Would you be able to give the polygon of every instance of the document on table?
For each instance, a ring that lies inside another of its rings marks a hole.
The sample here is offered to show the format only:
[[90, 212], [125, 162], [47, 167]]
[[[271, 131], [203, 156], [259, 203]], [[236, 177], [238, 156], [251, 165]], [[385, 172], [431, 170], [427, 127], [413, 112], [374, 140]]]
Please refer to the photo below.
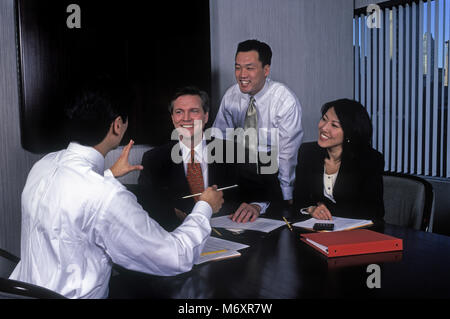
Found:
[[373, 222], [371, 220], [355, 219], [345, 218], [333, 216], [331, 220], [322, 220], [311, 218], [305, 221], [294, 223], [293, 226], [299, 227], [307, 229], [312, 230], [315, 223], [334, 223], [334, 231], [348, 230], [368, 226], [373, 225]]
[[235, 229], [253, 230], [258, 231], [265, 232], [267, 233], [286, 224], [284, 221], [264, 218], [258, 218], [253, 222], [239, 223], [232, 221], [229, 216], [222, 216], [216, 217], [211, 219], [211, 226], [216, 228]]
[[250, 247], [247, 245], [243, 244], [222, 239], [214, 237], [209, 237], [206, 242], [201, 255], [195, 264], [197, 265], [206, 262], [213, 260], [217, 260], [241, 256], [239, 250]]

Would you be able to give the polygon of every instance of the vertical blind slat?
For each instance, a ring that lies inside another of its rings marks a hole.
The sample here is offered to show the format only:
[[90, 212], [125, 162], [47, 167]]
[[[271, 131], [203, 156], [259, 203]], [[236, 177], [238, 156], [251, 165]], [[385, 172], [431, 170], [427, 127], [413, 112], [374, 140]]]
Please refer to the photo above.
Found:
[[430, 160], [429, 162], [430, 154], [430, 132], [431, 110], [431, 71], [432, 73], [431, 63], [431, 4], [430, 6], [431, 1], [427, 1], [427, 20], [426, 43], [426, 92], [425, 115], [425, 132], [424, 145], [425, 149], [424, 154], [424, 174], [427, 175], [430, 173]]
[[[449, 74], [450, 68], [450, 41], [447, 41], [446, 63], [447, 89], [446, 87], [447, 95], [447, 106], [446, 110], [447, 114], [446, 123], [446, 178], [450, 177], [450, 113], [448, 108], [450, 107], [450, 72]], [[446, 17], [443, 21], [447, 21], [446, 30], [448, 35], [450, 36], [450, 3], [448, 3], [447, 9], [445, 12]]]
[[359, 28], [359, 18], [356, 18], [354, 22], [354, 31], [355, 40], [354, 59], [354, 96], [357, 101], [360, 99], [359, 88], [360, 79], [359, 75], [360, 73], [359, 66], [360, 56], [359, 39], [360, 35]]
[[403, 115], [404, 81], [404, 20], [404, 11], [403, 6], [399, 6], [398, 11], [398, 26], [399, 24], [398, 33], [398, 93], [397, 114], [397, 118], [396, 118], [398, 130], [397, 131], [397, 149], [398, 147], [397, 156], [397, 172], [403, 172], [403, 168], [402, 166], [403, 162], [402, 158], [403, 148]]
[[424, 13], [424, 4], [422, 1], [419, 5], [419, 31], [418, 44], [419, 48], [418, 71], [418, 101], [417, 106], [418, 104], [417, 119], [418, 123], [417, 128], [417, 151], [415, 155], [417, 163], [417, 173], [422, 175], [423, 171], [422, 168], [423, 132], [423, 92], [424, 60], [424, 40], [422, 36], [424, 31], [424, 25], [423, 21]]
[[410, 23], [410, 16], [411, 14], [410, 7], [407, 3], [405, 6], [405, 30], [404, 34], [405, 38], [405, 82], [404, 115], [404, 137], [403, 160], [403, 172], [408, 174], [409, 154], [409, 145], [410, 141], [409, 136], [410, 136], [409, 132], [410, 106], [410, 97], [411, 77], [410, 73], [411, 69], [410, 56], [411, 51], [410, 44], [410, 32], [411, 28]]
[[397, 101], [398, 103], [397, 94], [397, 31], [395, 26], [397, 26], [397, 11], [395, 7], [392, 10], [392, 22], [391, 26], [392, 38], [392, 90], [391, 119], [391, 169], [396, 171], [396, 163], [397, 145], [396, 141], [397, 131], [397, 125], [396, 121], [397, 113]]
[[360, 101], [365, 107], [366, 105], [365, 95], [366, 87], [366, 74], [365, 72], [366, 68], [365, 47], [366, 40], [365, 31], [365, 20], [365, 16], [361, 14], [361, 23], [362, 21], [361, 30], [361, 73], [360, 80], [361, 78], [360, 87], [361, 97]]
[[372, 67], [373, 63], [372, 52], [373, 48], [372, 47], [372, 43], [373, 29], [367, 27], [366, 32], [366, 36], [367, 44], [366, 48], [367, 60], [367, 76], [366, 97], [366, 107], [369, 114], [372, 118]]
[[412, 53], [411, 57], [412, 67], [411, 75], [412, 73], [411, 90], [411, 113], [410, 148], [410, 168], [409, 173], [414, 174], [416, 166], [415, 163], [415, 156], [416, 130], [417, 127], [416, 122], [417, 92], [416, 86], [418, 70], [417, 65], [417, 54], [416, 56], [417, 48], [417, 35], [416, 31], [417, 25], [417, 6], [414, 1], [412, 4], [412, 30], [411, 41]]
[[[379, 89], [378, 102], [378, 107], [377, 118], [378, 128], [377, 130], [378, 134], [376, 134], [377, 138], [377, 148], [383, 151], [383, 119], [382, 117], [384, 113], [383, 102], [383, 93], [384, 87], [383, 83], [384, 75], [383, 77], [384, 63], [384, 33], [382, 29], [378, 29], [379, 43], [379, 50], [378, 54], [379, 58], [379, 62], [378, 79], [377, 84]], [[383, 11], [380, 11], [380, 21], [382, 24], [384, 15]]]
[[391, 89], [390, 80], [391, 62], [390, 50], [391, 48], [390, 43], [391, 39], [390, 34], [390, 24], [391, 10], [386, 8], [385, 13], [385, 26], [384, 30], [385, 34], [385, 88], [385, 107], [384, 120], [385, 134], [384, 145], [385, 165], [385, 169], [389, 171], [390, 163], [390, 130], [391, 132], [390, 123], [390, 95]]
[[433, 59], [434, 63], [433, 68], [434, 77], [433, 82], [433, 96], [432, 119], [432, 140], [430, 141], [432, 152], [431, 162], [432, 176], [437, 176], [437, 172], [438, 138], [437, 130], [438, 132], [438, 89], [439, 85], [438, 76], [438, 64], [439, 36], [439, 0], [435, 0], [434, 5], [434, 15], [435, 19], [434, 32], [434, 54]]
[[[373, 129], [377, 127], [377, 105], [378, 101], [377, 99], [378, 95], [377, 86], [378, 82], [377, 78], [378, 64], [377, 58], [378, 50], [378, 33], [379, 33], [377, 28], [372, 28], [372, 50], [373, 54], [372, 75], [372, 84], [371, 91], [373, 92], [372, 99], [372, 109], [371, 116]], [[377, 143], [376, 134], [372, 134], [372, 143], [376, 149], [377, 147]]]
[[443, 176], [445, 167], [444, 166], [444, 162], [446, 157], [444, 151], [444, 140], [445, 142], [444, 132], [446, 131], [444, 118], [445, 94], [445, 51], [446, 23], [445, 15], [446, 9], [446, 4], [447, 0], [443, 0], [440, 5], [442, 8], [442, 19], [440, 18], [442, 22], [442, 38], [440, 52], [442, 52], [442, 58], [441, 63], [442, 67], [440, 93], [441, 91], [440, 100], [440, 133], [439, 154], [440, 152], [439, 161], [439, 172], [438, 176]]

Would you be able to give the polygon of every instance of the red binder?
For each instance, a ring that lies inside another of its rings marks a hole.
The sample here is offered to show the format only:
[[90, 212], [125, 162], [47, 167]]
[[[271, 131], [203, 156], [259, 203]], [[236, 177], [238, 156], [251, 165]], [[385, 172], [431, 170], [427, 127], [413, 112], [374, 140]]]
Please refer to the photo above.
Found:
[[365, 254], [374, 253], [403, 250], [403, 244], [402, 239], [365, 229], [355, 229], [357, 230], [329, 232], [302, 234], [300, 239], [323, 254], [329, 257], [334, 257]]

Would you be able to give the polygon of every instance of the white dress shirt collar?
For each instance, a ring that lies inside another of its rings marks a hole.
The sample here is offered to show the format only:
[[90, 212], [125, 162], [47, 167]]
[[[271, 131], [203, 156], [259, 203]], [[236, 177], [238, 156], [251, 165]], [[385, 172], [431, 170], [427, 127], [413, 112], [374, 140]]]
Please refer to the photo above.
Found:
[[[271, 80], [267, 77], [265, 81], [265, 83], [262, 89], [254, 95], [255, 101], [258, 101], [258, 99], [261, 99], [266, 93], [269, 88]], [[251, 96], [249, 94], [249, 100]]]
[[[200, 163], [207, 162], [206, 158], [203, 160], [204, 153], [204, 149], [206, 149], [206, 140], [204, 136], [203, 137], [201, 143], [198, 143], [194, 148], [195, 157], [196, 161]], [[187, 147], [182, 141], [179, 142], [182, 154], [183, 162], [186, 163], [190, 162], [191, 158], [191, 148]]]
[[104, 172], [104, 168], [105, 160], [102, 154], [94, 148], [89, 146], [85, 146], [75, 142], [71, 142], [67, 148], [67, 152], [72, 152], [80, 155], [84, 158], [90, 163], [91, 163], [94, 171], [99, 174], [103, 176]]

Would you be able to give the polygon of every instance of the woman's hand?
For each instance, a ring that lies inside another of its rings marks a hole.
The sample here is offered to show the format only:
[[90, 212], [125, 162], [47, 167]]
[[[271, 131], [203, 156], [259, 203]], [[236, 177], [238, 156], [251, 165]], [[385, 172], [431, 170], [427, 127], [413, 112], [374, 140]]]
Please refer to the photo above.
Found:
[[115, 178], [123, 176], [133, 171], [138, 170], [142, 170], [144, 166], [140, 165], [131, 165], [128, 160], [130, 151], [134, 142], [133, 140], [129, 140], [131, 141], [124, 147], [122, 152], [118, 159], [113, 165], [110, 169]]
[[326, 206], [322, 203], [318, 203], [318, 205], [317, 206], [313, 206], [311, 207], [309, 212], [312, 217], [317, 219], [324, 220], [332, 220], [332, 216], [330, 212]]

